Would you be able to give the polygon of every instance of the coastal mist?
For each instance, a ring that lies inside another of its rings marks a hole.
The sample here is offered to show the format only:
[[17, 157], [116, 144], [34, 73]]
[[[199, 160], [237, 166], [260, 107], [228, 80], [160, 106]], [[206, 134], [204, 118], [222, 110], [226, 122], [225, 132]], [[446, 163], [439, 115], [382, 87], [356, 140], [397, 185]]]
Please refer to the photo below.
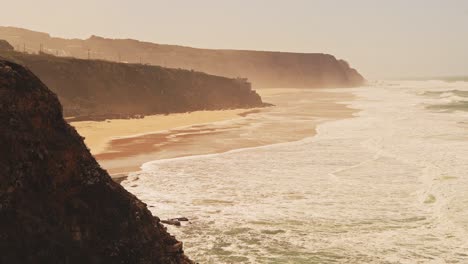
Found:
[[[356, 110], [346, 118], [338, 120], [326, 119], [318, 124], [315, 137], [311, 127], [309, 137], [303, 128], [318, 119], [305, 109], [316, 94], [303, 92], [300, 99], [288, 97], [288, 93], [276, 94], [276, 111], [266, 110], [247, 116], [253, 121], [234, 126], [235, 120], [210, 124], [219, 129], [226, 128], [221, 138], [225, 141], [230, 129], [243, 139], [262, 141], [265, 137], [257, 131], [274, 122], [278, 125], [269, 134], [277, 135], [271, 143], [214, 154], [198, 155], [158, 160], [144, 164], [140, 172], [133, 173], [121, 184], [147, 204], [150, 210], [162, 218], [187, 217], [191, 221], [179, 227], [170, 226], [169, 231], [183, 241], [188, 255], [199, 263], [462, 263], [468, 259], [468, 194], [468, 147], [467, 124], [468, 82], [410, 81], [405, 82], [378, 82], [366, 87], [327, 90], [331, 93], [351, 93], [353, 97], [343, 98], [343, 103]], [[295, 133], [296, 127], [304, 137], [292, 139], [289, 135]], [[295, 111], [283, 110], [291, 106], [295, 102]], [[213, 137], [213, 144], [224, 144]]]
[[0, 263], [102, 264], [468, 264], [468, 0], [359, 1], [302, 0], [292, 1], [223, 1], [205, 0], [99, 1], [17, 0], [2, 2], [0, 20]]

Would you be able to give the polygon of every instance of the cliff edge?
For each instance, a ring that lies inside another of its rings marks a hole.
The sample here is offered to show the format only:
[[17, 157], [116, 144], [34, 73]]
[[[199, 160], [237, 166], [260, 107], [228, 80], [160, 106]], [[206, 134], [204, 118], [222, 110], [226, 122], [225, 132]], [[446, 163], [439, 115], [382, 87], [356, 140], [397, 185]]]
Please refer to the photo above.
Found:
[[144, 115], [176, 113], [204, 110], [215, 110], [260, 107], [265, 106], [261, 98], [252, 88], [250, 83], [245, 79], [235, 79], [211, 75], [199, 72], [179, 69], [172, 69], [148, 65], [121, 63], [99, 60], [90, 60], [60, 57], [44, 53], [36, 54], [28, 54], [0, 48], [0, 55], [9, 60], [26, 66], [48, 86], [53, 92], [57, 94], [64, 108], [65, 117], [73, 117], [83, 120], [91, 120], [111, 118], [125, 118]]
[[94, 59], [135, 63], [141, 62], [173, 68], [192, 69], [210, 74], [232, 78], [240, 76], [248, 78], [256, 88], [316, 88], [339, 87], [351, 87], [363, 85], [365, 81], [362, 75], [345, 61], [336, 58], [330, 54], [314, 53], [297, 53], [268, 51], [203, 49], [173, 45], [158, 44], [130, 39], [111, 39], [93, 36], [87, 39], [68, 39], [52, 37], [48, 34], [14, 27], [0, 27], [0, 38], [7, 40], [19, 50], [26, 45], [26, 52], [38, 52], [41, 46], [43, 51], [54, 54], [79, 58], [86, 58], [90, 56]]
[[167, 232], [157, 217], [153, 217], [144, 204], [118, 184], [112, 181], [106, 171], [102, 170], [91, 154], [74, 128], [68, 125], [63, 119], [61, 106], [56, 96], [35, 76], [27, 69], [17, 64], [0, 59], [0, 238], [0, 263], [192, 263], [183, 253], [182, 244]]

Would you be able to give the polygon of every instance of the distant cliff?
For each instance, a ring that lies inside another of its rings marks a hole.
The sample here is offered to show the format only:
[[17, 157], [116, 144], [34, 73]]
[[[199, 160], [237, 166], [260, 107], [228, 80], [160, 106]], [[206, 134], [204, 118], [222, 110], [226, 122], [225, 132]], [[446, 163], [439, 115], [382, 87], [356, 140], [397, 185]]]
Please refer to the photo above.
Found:
[[231, 79], [188, 70], [172, 69], [148, 65], [120, 63], [98, 60], [88, 60], [53, 56], [43, 53], [35, 55], [12, 51], [7, 48], [0, 49], [0, 56], [26, 66], [34, 72], [51, 90], [57, 94], [64, 107], [64, 114], [68, 117], [74, 117], [82, 119], [123, 118], [137, 115], [162, 114], [194, 111], [260, 107], [265, 106], [257, 93], [251, 89], [251, 84], [244, 79]]
[[304, 88], [327, 87], [350, 87], [362, 85], [365, 81], [363, 77], [345, 61], [336, 59], [334, 56], [326, 54], [296, 53], [257, 51], [199, 49], [172, 45], [163, 45], [128, 39], [109, 39], [93, 36], [87, 40], [73, 39], [52, 38], [48, 34], [10, 27], [0, 27], [0, 38], [8, 41], [20, 50], [25, 48], [28, 52], [36, 52], [41, 49], [46, 52], [63, 56], [70, 56], [80, 58], [88, 58], [88, 55], [93, 58], [115, 61], [124, 61], [134, 63], [140, 62], [175, 68], [192, 69], [212, 74], [234, 78], [240, 76], [249, 78], [255, 87], [259, 88], [270, 87], [287, 87]]
[[112, 180], [93, 158], [75, 129], [67, 124], [63, 119], [60, 104], [56, 96], [28, 70], [16, 64], [0, 60], [0, 239], [0, 263], [67, 263], [71, 264], [94, 263], [191, 263], [182, 251], [182, 243], [167, 233], [165, 228], [156, 217], [152, 216], [145, 204]]

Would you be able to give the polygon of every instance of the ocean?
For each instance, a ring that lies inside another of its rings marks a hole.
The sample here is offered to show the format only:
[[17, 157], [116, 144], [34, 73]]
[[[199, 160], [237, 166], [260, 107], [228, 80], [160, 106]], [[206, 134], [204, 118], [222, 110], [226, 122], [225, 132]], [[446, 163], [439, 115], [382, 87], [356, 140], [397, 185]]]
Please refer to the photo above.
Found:
[[[168, 226], [169, 231], [184, 243], [185, 251], [194, 261], [201, 263], [468, 263], [468, 83], [433, 81], [380, 82], [365, 87], [332, 90], [354, 94], [354, 99], [344, 102], [356, 110], [354, 117], [320, 123], [315, 136], [257, 147], [237, 149], [222, 153], [158, 160], [144, 164], [140, 172], [132, 173], [122, 185], [148, 204], [150, 210], [162, 219], [183, 216], [191, 219], [181, 227]], [[308, 117], [308, 97], [294, 99], [286, 106], [278, 105], [274, 111], [256, 113], [250, 117], [254, 122], [242, 128], [242, 133], [230, 132], [237, 137], [250, 137], [265, 124], [284, 124], [280, 129], [294, 133], [299, 129], [302, 134], [308, 123], [316, 119]], [[216, 126], [230, 126], [229, 121]], [[287, 115], [293, 106], [295, 114]]]

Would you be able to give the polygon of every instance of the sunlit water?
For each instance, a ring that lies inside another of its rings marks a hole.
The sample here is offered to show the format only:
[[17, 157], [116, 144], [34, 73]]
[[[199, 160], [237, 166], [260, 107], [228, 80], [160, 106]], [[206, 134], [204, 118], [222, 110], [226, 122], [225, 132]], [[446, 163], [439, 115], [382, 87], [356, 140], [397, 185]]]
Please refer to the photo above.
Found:
[[145, 164], [142, 172], [133, 174], [122, 184], [149, 205], [153, 213], [163, 218], [187, 216], [192, 222], [181, 227], [169, 227], [169, 231], [183, 241], [187, 254], [194, 260], [201, 263], [468, 263], [468, 112], [431, 106], [463, 102], [465, 94], [453, 91], [468, 91], [468, 83], [422, 82], [402, 82], [398, 83], [382, 83], [369, 87], [348, 89], [358, 97], [349, 105], [362, 110], [353, 118], [319, 124], [317, 135], [298, 141], [240, 150], [219, 154], [161, 160]]

